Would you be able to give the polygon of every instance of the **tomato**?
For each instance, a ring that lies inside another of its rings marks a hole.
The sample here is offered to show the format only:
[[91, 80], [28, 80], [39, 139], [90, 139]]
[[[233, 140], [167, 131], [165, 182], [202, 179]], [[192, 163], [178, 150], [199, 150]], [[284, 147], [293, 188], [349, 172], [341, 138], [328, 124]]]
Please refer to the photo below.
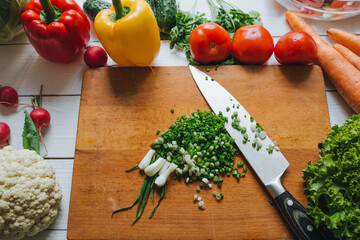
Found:
[[273, 52], [274, 46], [273, 39], [270, 33], [263, 27], [259, 25], [251, 25], [247, 26], [244, 26], [238, 29], [235, 34], [233, 42], [232, 47], [233, 56], [239, 61], [248, 64], [262, 64], [266, 62], [271, 56]]
[[200, 63], [205, 64], [222, 61], [228, 57], [231, 51], [232, 43], [231, 38], [228, 32], [224, 28], [217, 24], [208, 22], [200, 25], [194, 29], [190, 35], [189, 41], [190, 51], [194, 59]]
[[313, 64], [317, 57], [317, 48], [316, 44], [310, 35], [304, 32], [293, 31], [285, 34], [280, 38], [275, 46], [274, 53], [276, 58], [279, 63], [284, 64]]

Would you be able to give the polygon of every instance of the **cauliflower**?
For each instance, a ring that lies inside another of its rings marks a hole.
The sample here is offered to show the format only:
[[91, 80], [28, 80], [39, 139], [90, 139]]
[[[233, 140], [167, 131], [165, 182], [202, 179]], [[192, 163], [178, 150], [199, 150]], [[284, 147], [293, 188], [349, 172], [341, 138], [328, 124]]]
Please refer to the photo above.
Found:
[[62, 198], [61, 187], [55, 178], [55, 172], [52, 166], [34, 151], [26, 150], [17, 150], [11, 147], [5, 147], [0, 152], [0, 240], [4, 240], [21, 239], [26, 236], [32, 236], [48, 227], [54, 220], [58, 214], [60, 202]]

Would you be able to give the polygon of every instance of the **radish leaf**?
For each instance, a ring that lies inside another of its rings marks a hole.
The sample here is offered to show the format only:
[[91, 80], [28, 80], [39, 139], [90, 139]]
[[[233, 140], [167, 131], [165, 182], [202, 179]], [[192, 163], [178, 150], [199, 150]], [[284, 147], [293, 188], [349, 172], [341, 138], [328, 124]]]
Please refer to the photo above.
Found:
[[23, 148], [26, 149], [33, 150], [37, 153], [40, 154], [40, 143], [39, 136], [37, 132], [36, 128], [29, 114], [26, 109], [22, 109], [24, 110], [25, 118], [24, 127], [22, 135], [23, 141]]

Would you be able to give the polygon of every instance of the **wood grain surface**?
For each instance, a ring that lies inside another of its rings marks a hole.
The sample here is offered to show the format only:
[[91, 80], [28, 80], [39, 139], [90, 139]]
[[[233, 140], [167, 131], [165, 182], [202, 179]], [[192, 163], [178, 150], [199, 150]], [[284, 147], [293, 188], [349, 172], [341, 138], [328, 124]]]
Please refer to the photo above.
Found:
[[[269, 203], [270, 196], [250, 167], [245, 177], [238, 182], [232, 177], [226, 177], [221, 189], [203, 190], [196, 192], [196, 183], [190, 184], [169, 180], [167, 198], [163, 201], [152, 219], [148, 218], [160, 195], [156, 192], [154, 203], [150, 198], [141, 220], [132, 227], [131, 224], [135, 217], [135, 209], [119, 213], [111, 217], [112, 210], [130, 205], [136, 198], [143, 183], [143, 174], [136, 171], [127, 174], [123, 171], [137, 164], [150, 148], [150, 144], [157, 138], [156, 130], [165, 130], [182, 114], [188, 115], [198, 109], [207, 110], [209, 107], [196, 86], [187, 67], [155, 67], [151, 68], [107, 68], [89, 69], [84, 73], [75, 155], [68, 224], [68, 239], [293, 239], [293, 235], [275, 207]], [[318, 156], [317, 144], [324, 140], [330, 129], [330, 125], [323, 78], [321, 69], [316, 66], [220, 66], [217, 71], [213, 66], [208, 74], [213, 77], [231, 93], [265, 129], [267, 133], [278, 145], [291, 164], [283, 178], [283, 184], [303, 205], [307, 204], [301, 172], [310, 160], [317, 160]], [[204, 199], [206, 206], [204, 211], [198, 209], [197, 204], [192, 201], [195, 193]], [[211, 194], [213, 190], [224, 193], [224, 199], [218, 203]], [[170, 111], [172, 107], [175, 111], [172, 115]], [[236, 161], [242, 158], [237, 156]]]

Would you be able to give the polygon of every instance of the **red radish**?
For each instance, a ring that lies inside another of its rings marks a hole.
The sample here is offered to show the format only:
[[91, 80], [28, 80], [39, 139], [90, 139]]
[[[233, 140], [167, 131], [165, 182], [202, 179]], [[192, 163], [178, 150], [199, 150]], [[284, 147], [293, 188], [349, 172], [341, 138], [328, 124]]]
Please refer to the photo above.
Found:
[[18, 103], [18, 95], [17, 91], [13, 88], [9, 86], [5, 86], [0, 88], [0, 103], [5, 106], [16, 106]]
[[35, 108], [30, 114], [31, 119], [33, 120], [34, 124], [37, 128], [47, 127], [49, 125], [51, 117], [50, 118], [50, 114], [46, 109], [40, 108]]
[[40, 94], [36, 96], [33, 96], [32, 101], [32, 105], [34, 109], [30, 114], [30, 117], [34, 123], [35, 126], [38, 130], [38, 134], [42, 143], [43, 143], [46, 152], [48, 152], [44, 141], [41, 133], [41, 129], [48, 126], [50, 122], [51, 116], [50, 118], [50, 114], [46, 109], [42, 108], [42, 95], [43, 85], [41, 85], [40, 90]]
[[40, 108], [35, 108], [30, 114], [30, 116], [36, 128], [38, 128], [38, 132], [40, 139], [43, 144], [45, 148], [46, 152], [48, 152], [44, 141], [41, 133], [41, 129], [48, 126], [50, 122], [51, 116], [50, 118], [50, 114], [46, 109]]
[[9, 140], [10, 134], [10, 130], [9, 126], [5, 123], [4, 122], [0, 122], [0, 144], [2, 144]]
[[98, 46], [92, 46], [87, 49], [84, 55], [84, 60], [87, 65], [92, 68], [104, 66], [107, 62], [108, 58], [107, 54], [103, 48]]

